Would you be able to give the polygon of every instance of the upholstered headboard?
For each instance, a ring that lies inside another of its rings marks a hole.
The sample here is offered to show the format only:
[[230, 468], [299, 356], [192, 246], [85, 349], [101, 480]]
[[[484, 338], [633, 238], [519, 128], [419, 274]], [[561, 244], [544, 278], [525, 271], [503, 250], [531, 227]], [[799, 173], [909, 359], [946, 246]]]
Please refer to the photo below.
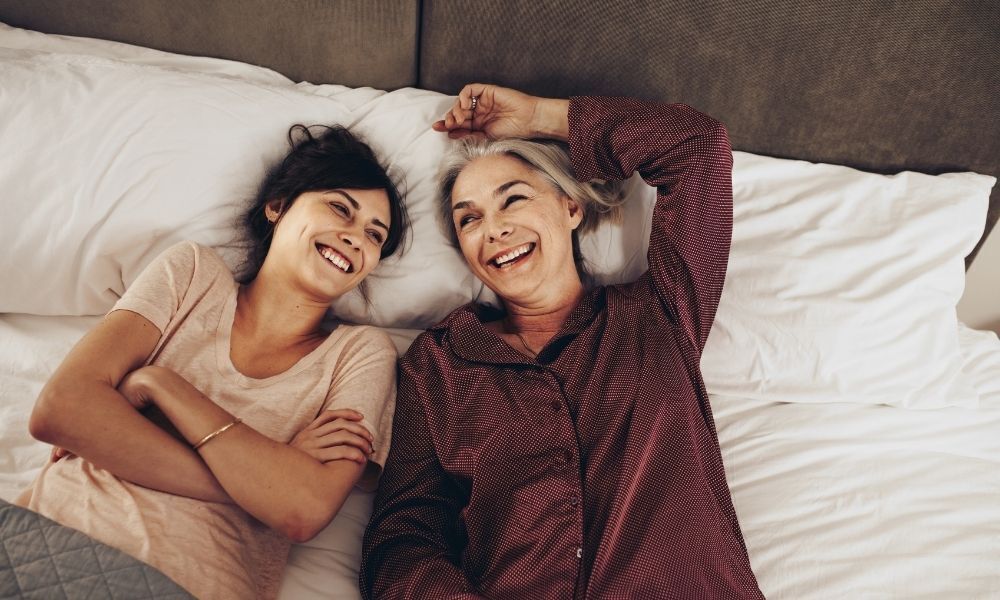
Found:
[[[793, 2], [776, 0], [719, 0], [699, 2], [672, 0], [632, 0], [617, 2], [510, 0], [213, 0], [5, 0], [0, 3], [0, 22], [41, 31], [106, 38], [182, 53], [223, 57], [270, 67], [294, 79], [391, 89], [412, 86], [453, 93], [469, 80], [491, 81], [543, 95], [608, 93], [686, 102], [726, 122], [735, 148], [763, 154], [850, 165], [875, 172], [970, 170], [1000, 176], [1000, 2], [959, 0]], [[1000, 217], [1000, 189], [993, 190], [987, 233]]]

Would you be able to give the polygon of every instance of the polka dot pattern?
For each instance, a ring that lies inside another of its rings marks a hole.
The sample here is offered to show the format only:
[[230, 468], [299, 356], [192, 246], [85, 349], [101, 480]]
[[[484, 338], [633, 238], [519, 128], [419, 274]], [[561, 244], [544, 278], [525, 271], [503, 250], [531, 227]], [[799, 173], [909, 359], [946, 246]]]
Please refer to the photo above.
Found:
[[361, 582], [365, 597], [392, 598], [763, 598], [752, 572], [727, 485], [710, 407], [698, 364], [722, 291], [732, 227], [731, 152], [724, 126], [687, 106], [646, 103], [631, 99], [585, 97], [570, 101], [570, 150], [575, 173], [581, 179], [624, 179], [637, 170], [658, 192], [650, 243], [648, 272], [635, 282], [591, 290], [535, 360], [522, 355], [482, 326], [499, 315], [469, 304], [418, 338], [401, 362], [393, 442], [364, 546]]

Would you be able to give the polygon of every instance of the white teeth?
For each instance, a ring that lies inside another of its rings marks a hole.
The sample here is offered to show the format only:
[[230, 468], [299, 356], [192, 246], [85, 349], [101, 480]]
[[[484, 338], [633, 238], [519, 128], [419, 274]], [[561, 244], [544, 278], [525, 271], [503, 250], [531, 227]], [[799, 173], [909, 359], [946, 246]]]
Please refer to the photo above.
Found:
[[496, 258], [495, 263], [500, 266], [530, 251], [532, 247], [531, 244], [526, 244]]
[[350, 263], [343, 258], [328, 247], [323, 247], [320, 251], [321, 255], [333, 264], [345, 272], [347, 272], [350, 268]]

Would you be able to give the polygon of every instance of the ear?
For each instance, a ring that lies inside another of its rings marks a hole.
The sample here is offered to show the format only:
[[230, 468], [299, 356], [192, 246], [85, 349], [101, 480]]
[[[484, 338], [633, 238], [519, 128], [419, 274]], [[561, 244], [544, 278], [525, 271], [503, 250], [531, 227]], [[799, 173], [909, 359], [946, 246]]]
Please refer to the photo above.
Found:
[[565, 200], [571, 227], [574, 230], [578, 228], [582, 222], [584, 217], [584, 211], [582, 206], [575, 200], [568, 196], [564, 196]]
[[270, 223], [276, 223], [280, 217], [284, 209], [284, 200], [273, 200], [266, 203], [264, 208], [265, 216]]

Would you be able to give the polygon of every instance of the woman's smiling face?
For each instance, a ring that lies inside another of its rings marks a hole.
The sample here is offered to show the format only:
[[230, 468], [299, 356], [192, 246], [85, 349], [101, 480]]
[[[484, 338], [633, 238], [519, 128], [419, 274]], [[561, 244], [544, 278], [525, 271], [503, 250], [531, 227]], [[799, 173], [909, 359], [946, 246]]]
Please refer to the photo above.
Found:
[[271, 262], [294, 277], [307, 293], [321, 300], [334, 299], [356, 287], [379, 263], [382, 247], [389, 233], [390, 221], [389, 199], [385, 191], [380, 189], [337, 189], [326, 191], [312, 191], [303, 193], [281, 214], [279, 206], [267, 205], [267, 216], [277, 220], [271, 245], [264, 268]]
[[579, 280], [573, 256], [572, 233], [582, 220], [582, 212], [575, 202], [559, 192], [548, 179], [519, 159], [506, 155], [492, 155], [478, 158], [469, 163], [458, 176], [452, 190], [452, 220], [463, 256], [476, 276], [506, 301], [527, 305], [543, 304], [566, 283]]

